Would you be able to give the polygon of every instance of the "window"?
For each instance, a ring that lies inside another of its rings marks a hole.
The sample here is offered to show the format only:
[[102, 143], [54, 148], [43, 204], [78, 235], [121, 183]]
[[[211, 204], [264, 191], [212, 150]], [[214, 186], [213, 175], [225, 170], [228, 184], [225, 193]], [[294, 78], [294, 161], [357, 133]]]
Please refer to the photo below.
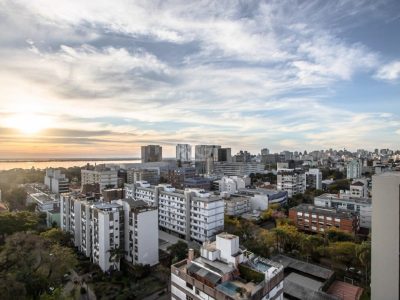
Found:
[[186, 300], [195, 300], [193, 298], [187, 295], [186, 296]]
[[193, 285], [189, 284], [191, 283], [186, 282], [186, 287], [189, 287], [187, 288], [193, 289]]

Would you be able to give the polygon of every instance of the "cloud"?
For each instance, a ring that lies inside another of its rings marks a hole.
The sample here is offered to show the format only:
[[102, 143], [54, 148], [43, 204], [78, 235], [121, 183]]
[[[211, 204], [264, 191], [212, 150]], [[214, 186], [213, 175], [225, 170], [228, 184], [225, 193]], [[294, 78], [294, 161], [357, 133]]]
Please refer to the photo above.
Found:
[[400, 61], [394, 61], [390, 63], [385, 65], [378, 69], [377, 73], [374, 76], [378, 79], [389, 81], [394, 81], [400, 78]]
[[[0, 102], [0, 114], [7, 116], [27, 111], [51, 118], [52, 124], [36, 138], [26, 139], [27, 144], [42, 141], [50, 153], [56, 150], [48, 145], [71, 145], [83, 151], [98, 151], [127, 153], [142, 143], [159, 143], [167, 145], [185, 141], [192, 143], [220, 143], [237, 149], [248, 148], [254, 152], [265, 146], [278, 150], [297, 147], [323, 147], [369, 145], [391, 141], [382, 131], [394, 133], [399, 117], [383, 111], [372, 114], [336, 102], [335, 93], [338, 87], [351, 83], [358, 75], [381, 74], [377, 78], [399, 76], [399, 72], [379, 70], [383, 57], [360, 42], [353, 42], [343, 33], [363, 24], [372, 18], [386, 18], [391, 12], [375, 14], [386, 6], [375, 1], [306, 1], [295, 4], [289, 1], [161, 1], [45, 1], [2, 0], [0, 4], [0, 28], [5, 34], [0, 37], [0, 88], [2, 95]], [[9, 146], [24, 142], [17, 136], [14, 144], [7, 132], [0, 130], [0, 135]], [[9, 28], [17, 28], [11, 34]], [[64, 151], [78, 151], [68, 148]]]

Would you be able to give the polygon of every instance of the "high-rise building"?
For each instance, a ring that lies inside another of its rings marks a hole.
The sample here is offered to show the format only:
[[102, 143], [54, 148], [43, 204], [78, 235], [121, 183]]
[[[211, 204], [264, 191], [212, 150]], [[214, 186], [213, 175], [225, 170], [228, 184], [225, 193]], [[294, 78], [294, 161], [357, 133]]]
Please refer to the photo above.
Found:
[[49, 168], [50, 169], [46, 169], [46, 175], [45, 173], [44, 183], [51, 192], [56, 193], [65, 193], [69, 192], [69, 182], [68, 178], [66, 178], [65, 174], [62, 174], [60, 170]]
[[130, 184], [134, 183], [137, 181], [147, 181], [151, 184], [155, 185], [159, 183], [160, 179], [160, 173], [159, 168], [155, 168], [149, 169], [151, 168], [147, 168], [145, 169], [141, 168], [139, 169], [128, 169], [127, 172], [127, 183]]
[[262, 157], [263, 155], [267, 155], [270, 154], [270, 150], [268, 148], [264, 148], [262, 150], [261, 148], [261, 153]]
[[60, 209], [62, 230], [71, 233], [74, 244], [82, 254], [91, 258], [94, 263], [98, 264], [104, 272], [114, 269], [119, 269], [120, 265], [120, 261], [118, 257], [113, 255], [113, 250], [118, 251], [121, 247], [126, 253], [124, 258], [130, 263], [137, 264], [145, 264], [154, 265], [158, 263], [158, 217], [157, 208], [149, 206], [142, 201], [136, 201], [132, 199], [125, 199], [108, 202], [95, 202], [92, 198], [87, 198], [77, 194], [68, 193], [61, 195], [61, 202]]
[[93, 169], [95, 170], [81, 169], [81, 189], [84, 193], [88, 185], [89, 186], [94, 186], [94, 191], [98, 193], [102, 191], [103, 189], [108, 188], [118, 188], [118, 172], [102, 166], [98, 166]]
[[219, 145], [196, 145], [195, 148], [195, 160], [196, 172], [199, 174], [206, 174], [207, 172], [207, 166], [211, 166], [211, 161], [213, 162], [218, 160], [218, 150], [222, 147]]
[[372, 261], [371, 268], [371, 299], [399, 299], [400, 295], [399, 289], [400, 285], [399, 276], [400, 272], [399, 247], [400, 240], [399, 236], [400, 218], [400, 172], [389, 172], [373, 176], [372, 181], [372, 199], [373, 203], [372, 220], [373, 227], [372, 230], [372, 253], [371, 257]]
[[191, 145], [187, 144], [177, 144], [176, 147], [176, 157], [177, 161], [186, 162], [188, 162], [192, 160], [192, 149]]
[[142, 163], [153, 162], [158, 162], [162, 161], [162, 147], [158, 145], [149, 145], [145, 146], [142, 146], [141, 149], [141, 157]]
[[232, 160], [231, 152], [231, 148], [222, 148], [218, 149], [218, 161], [223, 162], [231, 162]]
[[347, 179], [354, 179], [361, 178], [362, 172], [362, 165], [361, 161], [357, 159], [354, 159], [347, 163]]
[[291, 197], [296, 194], [300, 193], [304, 193], [306, 188], [305, 181], [305, 176], [304, 172], [292, 169], [280, 169], [277, 173], [277, 189], [281, 191], [287, 191], [288, 195], [288, 197]]
[[126, 196], [145, 201], [146, 203], [159, 209], [159, 229], [176, 235], [187, 240], [194, 240], [202, 242], [211, 238], [217, 233], [223, 230], [224, 226], [224, 202], [222, 198], [214, 194], [201, 189], [189, 188], [182, 190], [175, 189], [170, 184], [161, 184], [157, 186], [151, 186], [146, 182], [136, 182], [136, 184], [126, 185]]
[[309, 171], [305, 173], [306, 187], [306, 189], [315, 189], [322, 190], [322, 174], [320, 170], [318, 169], [309, 169]]
[[284, 269], [282, 265], [262, 257], [259, 257], [247, 250], [242, 250], [239, 246], [239, 240], [238, 236], [226, 233], [221, 233], [216, 236], [216, 242], [204, 242], [200, 250], [200, 257], [195, 258], [193, 249], [189, 249], [188, 258], [171, 266], [171, 289], [172, 299], [186, 300], [191, 299], [245, 299], [254, 300], [258, 299], [269, 300], [283, 300], [283, 289]]

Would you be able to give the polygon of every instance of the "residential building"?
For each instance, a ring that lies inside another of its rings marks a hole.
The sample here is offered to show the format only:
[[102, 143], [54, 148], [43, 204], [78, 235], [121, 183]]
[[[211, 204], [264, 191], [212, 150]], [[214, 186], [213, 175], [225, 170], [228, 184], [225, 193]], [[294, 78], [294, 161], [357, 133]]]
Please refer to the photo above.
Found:
[[315, 189], [322, 190], [322, 174], [320, 170], [318, 169], [308, 169], [310, 170], [305, 173], [305, 181], [306, 189]]
[[323, 207], [339, 209], [353, 211], [359, 213], [360, 217], [360, 227], [367, 228], [371, 229], [372, 207], [372, 203], [370, 198], [353, 197], [349, 194], [332, 194], [326, 193], [321, 195], [314, 198], [314, 205], [319, 207]]
[[262, 164], [255, 162], [214, 162], [213, 165], [213, 174], [217, 176], [248, 176], [252, 173], [260, 173], [264, 171], [264, 167]]
[[118, 249], [122, 247], [126, 252], [125, 259], [129, 262], [135, 264], [146, 264], [153, 265], [158, 263], [158, 216], [157, 209], [149, 206], [142, 201], [136, 201], [132, 199], [126, 199], [113, 201], [109, 203], [94, 201], [94, 198], [85, 197], [79, 194], [61, 194], [60, 218], [61, 220], [61, 229], [72, 234], [75, 247], [86, 256], [91, 258], [94, 263], [98, 264], [103, 271], [108, 271], [112, 269], [119, 269], [119, 258], [113, 258], [113, 250]]
[[[121, 205], [114, 203], [106, 203], [103, 202], [94, 204], [91, 208], [91, 226], [92, 256], [93, 263], [98, 264], [103, 271], [114, 270], [120, 270], [120, 259], [112, 255], [112, 250], [117, 249], [121, 246], [122, 247], [124, 240], [124, 218], [123, 209]], [[87, 234], [87, 230], [82, 232]]]
[[299, 230], [317, 233], [324, 233], [328, 228], [335, 227], [347, 232], [352, 233], [358, 232], [360, 227], [359, 222], [359, 214], [356, 212], [345, 210], [330, 208], [323, 208], [307, 204], [301, 204], [295, 207], [294, 207], [289, 210], [289, 219], [291, 219]]
[[293, 197], [294, 194], [304, 193], [306, 188], [305, 179], [305, 175], [303, 171], [295, 169], [279, 169], [277, 173], [277, 189], [281, 191], [285, 191], [288, 193], [288, 197]]
[[158, 145], [148, 145], [146, 146], [141, 146], [141, 157], [142, 163], [153, 162], [161, 162], [162, 160], [162, 147]]
[[177, 161], [186, 162], [190, 162], [192, 159], [192, 149], [191, 145], [187, 144], [177, 144], [176, 147], [176, 159]]
[[368, 198], [368, 184], [366, 180], [354, 180], [350, 185], [350, 194], [352, 197], [359, 198]]
[[374, 205], [372, 216], [373, 227], [372, 232], [372, 252], [371, 257], [372, 261], [371, 270], [371, 299], [400, 299], [400, 294], [399, 290], [400, 284], [399, 278], [400, 270], [399, 250], [400, 238], [399, 228], [400, 226], [400, 172], [386, 172], [372, 177], [372, 198]]
[[223, 162], [231, 162], [232, 160], [231, 152], [231, 148], [222, 148], [218, 149], [218, 161]]
[[250, 197], [246, 196], [231, 195], [228, 197], [224, 197], [224, 209], [225, 215], [232, 216], [241, 216], [241, 215], [246, 213], [251, 212], [251, 206]]
[[60, 201], [58, 195], [54, 194], [49, 194], [42, 192], [38, 192], [36, 193], [28, 193], [26, 201], [28, 203], [35, 203], [36, 205], [36, 210], [40, 212], [44, 212], [51, 211], [58, 208], [60, 204]]
[[222, 231], [224, 227], [224, 202], [222, 198], [202, 189], [191, 189], [179, 190], [174, 188], [168, 184], [161, 184], [157, 186], [151, 186], [146, 182], [142, 182], [132, 185], [126, 186], [126, 194], [137, 200], [144, 200], [147, 204], [158, 207], [159, 219], [159, 229], [176, 235], [187, 240], [194, 240], [202, 242], [211, 238], [217, 233]]
[[207, 166], [210, 170], [210, 166], [213, 162], [218, 160], [218, 149], [222, 148], [221, 147], [220, 145], [196, 145], [195, 148], [195, 165], [197, 174], [206, 174], [207, 172]]
[[103, 199], [101, 199], [105, 202], [110, 202], [114, 200], [124, 199], [125, 198], [124, 193], [124, 189], [122, 188], [118, 188], [114, 189], [106, 189], [102, 191], [102, 195]]
[[250, 197], [251, 209], [254, 210], [260, 210], [260, 211], [268, 209], [269, 205], [273, 204], [277, 204], [282, 205], [286, 204], [288, 199], [288, 195], [287, 191], [280, 191], [273, 189], [258, 188], [256, 189], [240, 189], [237, 195], [245, 195]]
[[361, 161], [357, 159], [353, 159], [347, 163], [347, 179], [354, 179], [361, 178], [362, 172], [362, 165]]
[[160, 169], [158, 168], [138, 168], [136, 169], [128, 169], [127, 172], [127, 183], [130, 184], [134, 183], [137, 181], [147, 181], [154, 185], [158, 184], [160, 180]]
[[183, 188], [190, 188], [199, 189], [210, 190], [211, 188], [212, 183], [212, 179], [208, 178], [200, 177], [196, 177], [192, 178], [185, 178], [183, 184]]
[[230, 194], [232, 194], [237, 193], [239, 189], [243, 189], [250, 185], [250, 177], [246, 176], [241, 177], [239, 176], [224, 176], [219, 180], [215, 181], [215, 186], [218, 186], [218, 191], [221, 192], [226, 192]]
[[158, 249], [158, 211], [156, 207], [151, 207], [141, 200], [125, 199], [123, 200], [117, 200], [113, 202], [123, 206], [124, 216], [124, 248], [126, 252], [125, 257], [126, 261], [135, 264], [149, 265], [152, 266], [158, 264], [159, 260]]
[[221, 233], [216, 236], [216, 241], [211, 243], [205, 241], [200, 250], [200, 257], [195, 258], [193, 249], [189, 250], [188, 258], [171, 266], [171, 289], [172, 299], [186, 300], [191, 299], [195, 300], [210, 299], [222, 300], [229, 299], [259, 299], [268, 300], [270, 299], [283, 300], [283, 265], [264, 258], [256, 256], [252, 253], [239, 247], [239, 239], [237, 236], [225, 233]]
[[44, 183], [51, 192], [59, 194], [60, 193], [65, 193], [69, 192], [69, 182], [68, 178], [66, 178], [65, 174], [62, 174], [60, 170], [56, 169], [48, 168], [50, 169], [46, 169], [46, 173], [44, 179]]
[[261, 150], [261, 154], [262, 156], [270, 154], [270, 150], [268, 148], [264, 148], [262, 149]]
[[[186, 179], [194, 179], [196, 176], [196, 171], [194, 167], [178, 167], [180, 168], [175, 168], [169, 169], [166, 175], [167, 183], [171, 184], [174, 187], [180, 189], [184, 188], [184, 183]], [[208, 189], [210, 188], [205, 188]]]
[[81, 169], [81, 189], [84, 194], [88, 187], [93, 186], [95, 192], [99, 193], [103, 190], [107, 188], [118, 188], [118, 173], [116, 170], [112, 170], [103, 166], [97, 166], [93, 169]]
[[233, 161], [236, 162], [246, 163], [251, 162], [251, 154], [247, 151], [240, 150], [233, 158]]

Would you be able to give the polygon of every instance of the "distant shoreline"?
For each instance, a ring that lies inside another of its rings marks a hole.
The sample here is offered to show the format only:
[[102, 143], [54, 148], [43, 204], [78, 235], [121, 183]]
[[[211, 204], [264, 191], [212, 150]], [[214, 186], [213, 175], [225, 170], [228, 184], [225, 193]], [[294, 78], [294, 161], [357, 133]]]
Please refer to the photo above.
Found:
[[0, 159], [0, 162], [4, 163], [11, 162], [9, 163], [16, 162], [58, 162], [77, 161], [119, 161], [136, 160], [140, 160], [140, 158], [50, 158], [40, 159], [34, 158], [36, 159]]

